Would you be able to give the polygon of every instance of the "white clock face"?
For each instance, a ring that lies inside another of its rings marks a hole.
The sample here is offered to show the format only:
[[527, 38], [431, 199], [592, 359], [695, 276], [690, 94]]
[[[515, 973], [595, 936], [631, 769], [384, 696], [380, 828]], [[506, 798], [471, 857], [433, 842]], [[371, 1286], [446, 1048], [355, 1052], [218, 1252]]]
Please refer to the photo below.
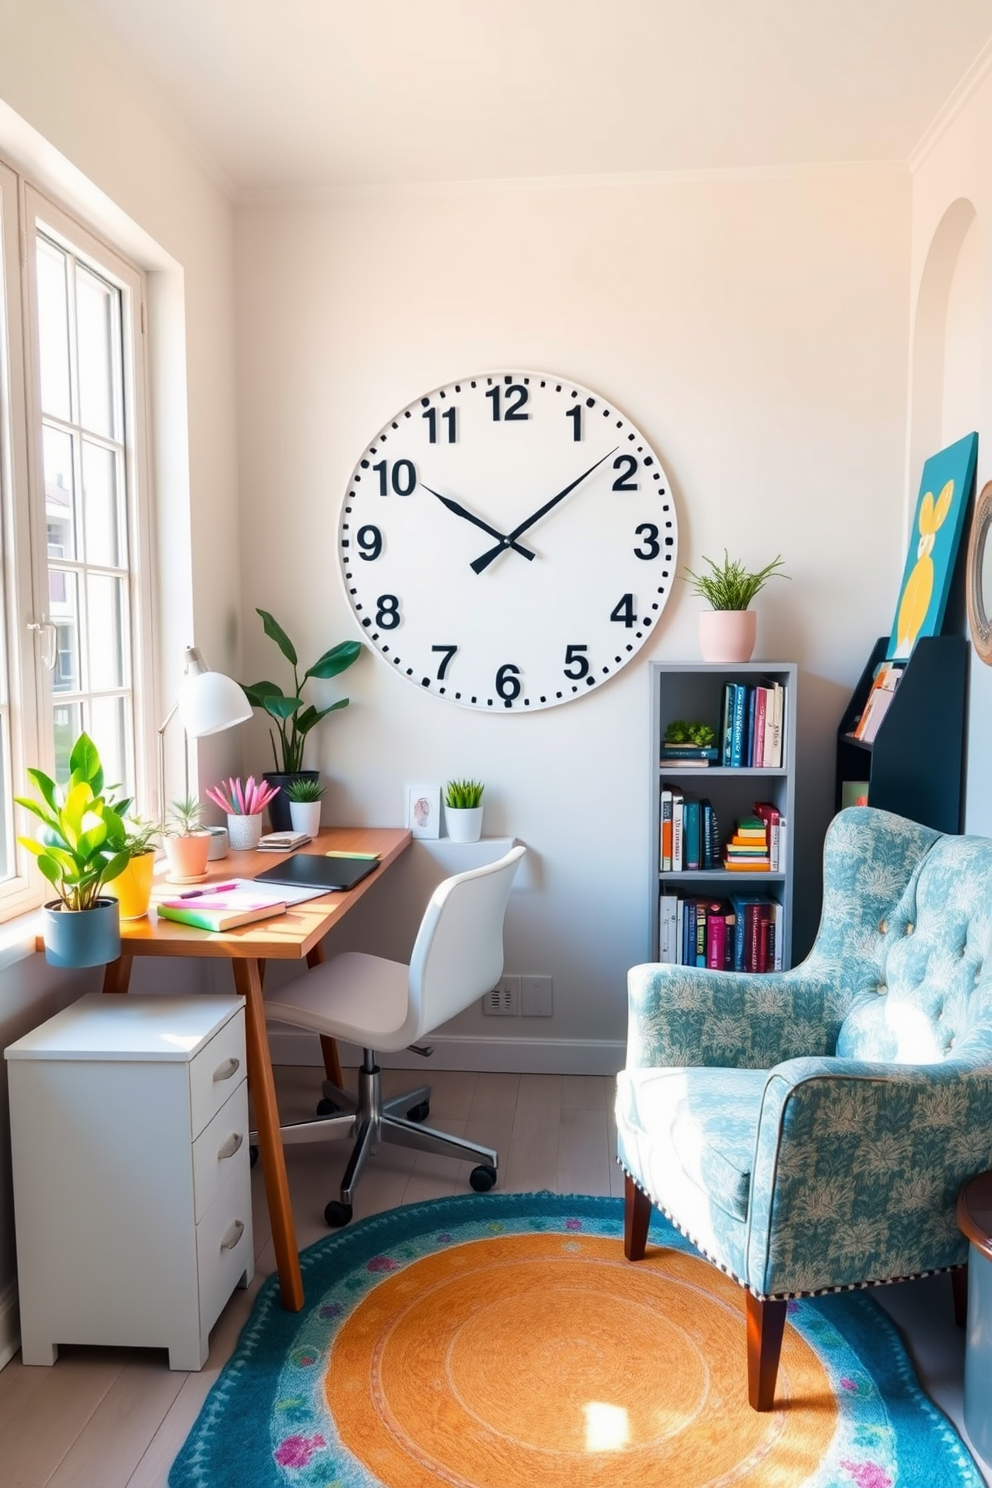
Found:
[[677, 569], [677, 520], [668, 479], [648, 441], [610, 402], [587, 389], [550, 374], [499, 371], [462, 379], [417, 398], [388, 422], [365, 450], [350, 478], [339, 522], [339, 552], [346, 593], [367, 640], [397, 673], [433, 696], [489, 712], [532, 711], [576, 699], [596, 689], [624, 666], [655, 631]]

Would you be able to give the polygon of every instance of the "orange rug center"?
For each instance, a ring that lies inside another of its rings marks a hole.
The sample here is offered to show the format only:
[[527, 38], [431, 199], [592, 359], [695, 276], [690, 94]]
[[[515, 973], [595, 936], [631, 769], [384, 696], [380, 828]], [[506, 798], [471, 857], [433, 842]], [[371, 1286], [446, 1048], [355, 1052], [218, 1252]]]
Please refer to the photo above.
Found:
[[388, 1488], [518, 1488], [701, 1488], [727, 1484], [787, 1488], [804, 1483], [820, 1464], [837, 1422], [830, 1383], [815, 1353], [790, 1327], [786, 1328], [775, 1411], [758, 1415], [747, 1404], [743, 1291], [700, 1259], [673, 1250], [657, 1249], [636, 1265], [624, 1261], [616, 1239], [557, 1233], [498, 1236], [441, 1250], [382, 1280], [342, 1325], [332, 1350], [325, 1382], [327, 1401], [345, 1446]]

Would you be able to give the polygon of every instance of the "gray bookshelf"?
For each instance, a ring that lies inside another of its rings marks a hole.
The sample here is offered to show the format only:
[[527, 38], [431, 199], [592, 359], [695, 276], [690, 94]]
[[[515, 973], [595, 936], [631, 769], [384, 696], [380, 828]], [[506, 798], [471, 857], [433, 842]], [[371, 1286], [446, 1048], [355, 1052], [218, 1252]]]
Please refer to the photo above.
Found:
[[[651, 662], [651, 687], [651, 882], [649, 962], [659, 959], [659, 898], [662, 891], [718, 899], [749, 888], [778, 898], [783, 908], [782, 969], [791, 966], [793, 915], [793, 886], [797, 673], [796, 663], [750, 662], [727, 666], [695, 662]], [[788, 824], [784, 862], [778, 871], [737, 872], [724, 869], [661, 872], [661, 788], [664, 780], [713, 802], [723, 841], [730, 835], [734, 818], [750, 814], [756, 800], [772, 801]], [[661, 760], [661, 745], [667, 725], [677, 719], [710, 723], [719, 739], [724, 684], [729, 682], [759, 685], [766, 680], [782, 684], [786, 694], [781, 768], [720, 767], [681, 767], [675, 762]]]

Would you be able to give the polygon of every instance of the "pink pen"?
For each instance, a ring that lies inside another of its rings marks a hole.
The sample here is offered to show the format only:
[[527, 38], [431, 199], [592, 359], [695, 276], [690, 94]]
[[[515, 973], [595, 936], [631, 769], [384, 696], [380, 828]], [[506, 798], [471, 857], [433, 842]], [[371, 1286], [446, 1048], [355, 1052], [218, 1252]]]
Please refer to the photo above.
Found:
[[206, 888], [186, 892], [179, 895], [178, 897], [183, 900], [226, 891], [234, 890], [238, 887], [237, 883], [225, 883], [227, 884], [212, 885]]

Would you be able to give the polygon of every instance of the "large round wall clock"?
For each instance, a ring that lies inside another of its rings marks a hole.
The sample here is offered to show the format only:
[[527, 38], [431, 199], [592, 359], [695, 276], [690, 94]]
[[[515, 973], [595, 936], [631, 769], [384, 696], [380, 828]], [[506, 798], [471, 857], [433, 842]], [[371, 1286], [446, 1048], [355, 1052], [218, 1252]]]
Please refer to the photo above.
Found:
[[616, 674], [654, 633], [676, 573], [677, 521], [668, 478], [648, 441], [611, 402], [586, 388], [550, 374], [498, 371], [465, 378], [420, 396], [388, 421], [363, 452], [348, 483], [339, 524], [339, 554], [347, 597], [367, 639], [394, 671], [433, 696], [487, 712], [534, 711], [585, 696]]

